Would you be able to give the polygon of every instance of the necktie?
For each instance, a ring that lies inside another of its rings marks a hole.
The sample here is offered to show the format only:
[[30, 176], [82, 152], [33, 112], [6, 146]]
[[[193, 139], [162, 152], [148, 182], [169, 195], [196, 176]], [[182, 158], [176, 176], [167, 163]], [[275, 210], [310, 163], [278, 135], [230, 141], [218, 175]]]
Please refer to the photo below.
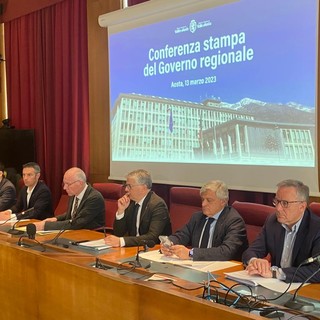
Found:
[[209, 239], [210, 230], [210, 226], [214, 219], [215, 218], [209, 218], [206, 221], [205, 225], [204, 223], [204, 230], [202, 236], [200, 247], [201, 248], [207, 248]]
[[78, 207], [79, 200], [76, 196], [75, 198], [75, 201], [73, 209], [71, 216], [72, 219], [75, 219], [73, 218], [77, 215], [76, 214]]
[[139, 209], [140, 204], [136, 203], [134, 208], [132, 220], [131, 233], [130, 235], [132, 236], [136, 236], [137, 234], [137, 217]]

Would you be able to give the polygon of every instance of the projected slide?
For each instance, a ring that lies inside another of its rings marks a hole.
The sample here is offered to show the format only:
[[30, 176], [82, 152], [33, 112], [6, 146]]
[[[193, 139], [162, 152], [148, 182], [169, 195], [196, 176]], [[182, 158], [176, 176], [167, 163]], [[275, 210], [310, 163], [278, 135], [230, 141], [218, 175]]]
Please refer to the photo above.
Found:
[[316, 159], [315, 123], [317, 52], [317, 6], [315, 0], [242, 0], [202, 11], [112, 34], [109, 38], [110, 93], [112, 161], [135, 161], [181, 163], [314, 167]]

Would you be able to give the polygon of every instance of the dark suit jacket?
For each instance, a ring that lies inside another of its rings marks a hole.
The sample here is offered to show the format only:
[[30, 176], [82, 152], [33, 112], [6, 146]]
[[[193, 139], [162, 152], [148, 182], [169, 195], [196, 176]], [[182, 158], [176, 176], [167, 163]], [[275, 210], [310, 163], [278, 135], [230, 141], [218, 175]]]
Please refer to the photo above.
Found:
[[16, 200], [16, 190], [14, 186], [11, 181], [5, 178], [3, 178], [0, 183], [0, 211], [3, 211], [9, 209], [15, 204]]
[[[319, 268], [319, 264], [315, 262], [311, 264], [297, 268], [303, 261], [312, 256], [320, 254], [320, 218], [313, 214], [307, 209], [305, 212], [298, 231], [294, 245], [292, 257], [292, 267], [282, 269], [286, 275], [286, 282], [290, 282], [295, 272], [297, 272], [293, 280], [295, 282], [301, 282], [305, 280], [314, 272]], [[268, 254], [271, 254], [271, 265], [280, 267], [280, 263], [284, 244], [285, 230], [277, 220], [275, 213], [267, 219], [261, 233], [248, 249], [244, 253], [242, 258], [245, 265], [252, 257], [263, 258]], [[320, 271], [319, 273], [309, 280], [309, 282], [320, 282]]]
[[199, 242], [204, 224], [207, 216], [202, 213], [201, 211], [194, 213], [188, 223], [174, 234], [169, 237], [174, 244], [179, 244], [194, 248], [193, 253], [193, 260], [198, 261], [221, 261], [236, 260], [241, 261], [241, 256], [244, 250], [248, 247], [248, 243], [245, 225], [244, 221], [238, 212], [232, 207], [226, 206], [221, 213], [216, 223], [212, 241], [212, 248], [199, 248]]
[[25, 186], [21, 189], [18, 198], [17, 203], [11, 208], [12, 212], [17, 214], [17, 220], [24, 217], [19, 213], [30, 208], [35, 208], [26, 214], [24, 218], [32, 218], [42, 220], [49, 217], [53, 217], [53, 207], [52, 202], [51, 193], [49, 189], [46, 184], [42, 181], [38, 181], [38, 182], [33, 191], [27, 207], [27, 187]]
[[100, 192], [99, 192], [92, 187], [89, 184], [79, 205], [75, 218], [71, 220], [72, 204], [73, 206], [74, 196], [70, 197], [69, 199], [67, 211], [63, 214], [56, 217], [57, 221], [53, 222], [47, 221], [44, 226], [44, 230], [66, 230], [70, 229], [74, 230], [79, 229], [94, 229], [105, 226], [105, 208], [104, 199]]
[[124, 237], [126, 246], [135, 246], [142, 245], [142, 240], [152, 240], [156, 243], [159, 243], [159, 235], [171, 235], [171, 223], [169, 213], [166, 204], [162, 198], [157, 195], [151, 190], [147, 195], [142, 205], [140, 219], [139, 236], [130, 235], [131, 227], [133, 223], [133, 214], [135, 203], [133, 200], [125, 211], [123, 218], [119, 220], [115, 219], [113, 227], [115, 236]]

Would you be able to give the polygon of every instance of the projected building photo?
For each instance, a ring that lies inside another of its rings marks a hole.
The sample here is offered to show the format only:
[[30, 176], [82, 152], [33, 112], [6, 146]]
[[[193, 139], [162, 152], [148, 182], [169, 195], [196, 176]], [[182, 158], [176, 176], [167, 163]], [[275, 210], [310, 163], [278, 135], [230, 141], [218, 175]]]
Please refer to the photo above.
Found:
[[[266, 103], [249, 99], [244, 99], [238, 103], [231, 105], [215, 99], [206, 99], [201, 103], [197, 103], [136, 94], [120, 94], [112, 111], [111, 120], [111, 128], [112, 156], [114, 161], [146, 161], [153, 162], [157, 161], [192, 163], [198, 163], [263, 164], [302, 166], [313, 166], [315, 157], [314, 144], [315, 126], [312, 122], [314, 118], [313, 110], [293, 105], [270, 105]], [[289, 108], [293, 108], [290, 112], [294, 120], [298, 118], [301, 123], [292, 122], [286, 117], [281, 116]]]

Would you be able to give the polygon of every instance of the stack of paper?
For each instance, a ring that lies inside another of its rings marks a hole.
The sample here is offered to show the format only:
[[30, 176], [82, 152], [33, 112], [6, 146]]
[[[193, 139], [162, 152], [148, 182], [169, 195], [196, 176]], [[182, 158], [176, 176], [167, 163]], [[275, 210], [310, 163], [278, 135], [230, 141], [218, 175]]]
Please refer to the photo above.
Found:
[[107, 249], [112, 247], [110, 245], [106, 245], [104, 239], [100, 239], [98, 240], [88, 241], [79, 243], [78, 246], [88, 249], [101, 250]]
[[[262, 278], [264, 277], [258, 275], [254, 276], [248, 274], [246, 270], [242, 270], [242, 271], [231, 272], [229, 273], [225, 273], [226, 278], [241, 283], [251, 286], [256, 286], [260, 285], [271, 290], [279, 292], [283, 292], [287, 289], [289, 284], [277, 279], [271, 278]], [[290, 290], [294, 290], [298, 288], [299, 287], [301, 283], [292, 283], [290, 287]]]

